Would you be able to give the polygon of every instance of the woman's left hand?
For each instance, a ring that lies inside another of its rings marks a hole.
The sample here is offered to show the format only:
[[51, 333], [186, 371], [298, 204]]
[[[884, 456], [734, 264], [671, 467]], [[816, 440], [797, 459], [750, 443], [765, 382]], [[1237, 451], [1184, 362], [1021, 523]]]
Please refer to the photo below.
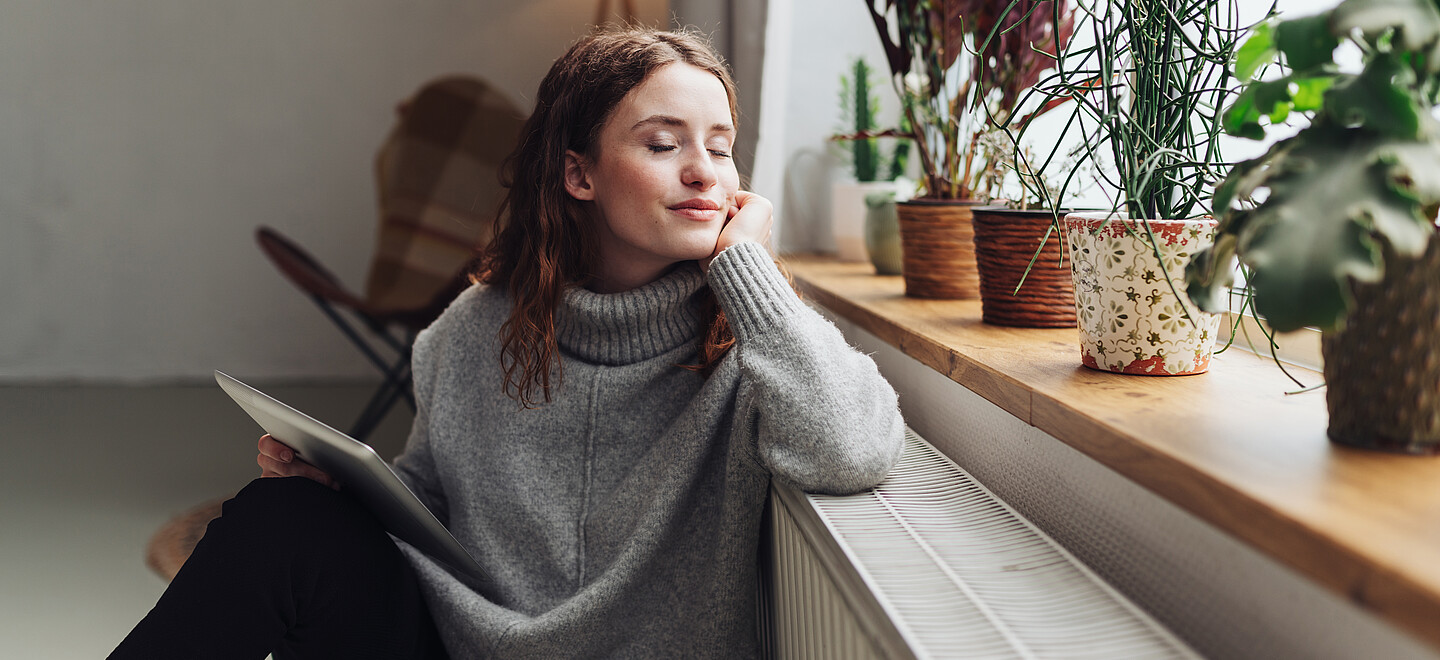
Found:
[[773, 224], [773, 205], [768, 199], [747, 191], [737, 191], [735, 198], [735, 205], [731, 208], [729, 217], [718, 238], [715, 250], [711, 256], [700, 261], [701, 270], [708, 271], [709, 263], [725, 249], [741, 242], [752, 241], [765, 245], [769, 241]]

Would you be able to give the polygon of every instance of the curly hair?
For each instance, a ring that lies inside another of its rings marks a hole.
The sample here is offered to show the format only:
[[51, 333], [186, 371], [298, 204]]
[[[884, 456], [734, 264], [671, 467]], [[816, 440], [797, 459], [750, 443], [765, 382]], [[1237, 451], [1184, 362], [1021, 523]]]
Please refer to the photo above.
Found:
[[[620, 101], [658, 69], [673, 63], [686, 63], [715, 75], [726, 89], [732, 120], [739, 124], [735, 85], [723, 61], [704, 38], [696, 34], [633, 27], [594, 33], [578, 41], [554, 64], [540, 84], [533, 113], [523, 126], [517, 147], [502, 166], [502, 184], [509, 190], [501, 206], [501, 227], [491, 242], [481, 253], [475, 281], [508, 289], [515, 306], [500, 332], [505, 393], [527, 408], [551, 399], [552, 373], [557, 384], [563, 373], [554, 326], [557, 306], [566, 288], [588, 283], [598, 267], [597, 241], [586, 203], [571, 197], [564, 185], [566, 151], [592, 156], [604, 124]], [[708, 330], [702, 333], [698, 364], [682, 366], [708, 375], [736, 341], [712, 292], [702, 309]]]

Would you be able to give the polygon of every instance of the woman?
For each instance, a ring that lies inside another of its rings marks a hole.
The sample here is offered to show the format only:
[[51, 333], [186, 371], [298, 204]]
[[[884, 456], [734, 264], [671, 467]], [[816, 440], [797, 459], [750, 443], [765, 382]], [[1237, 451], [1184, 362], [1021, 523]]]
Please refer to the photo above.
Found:
[[[702, 40], [685, 33], [629, 30], [587, 36], [555, 63], [538, 90], [536, 108], [509, 163], [508, 223], [486, 251], [479, 279], [416, 342], [412, 366], [418, 414], [396, 471], [486, 569], [490, 583], [469, 583], [405, 543], [391, 540], [341, 495], [313, 483], [330, 479], [268, 436], [260, 442], [262, 476], [309, 479], [258, 479], [229, 504], [151, 615], [130, 636], [137, 644], [188, 629], [256, 655], [350, 657], [365, 651], [400, 657], [750, 657], [756, 653], [755, 607], [759, 522], [771, 478], [811, 492], [850, 493], [875, 485], [899, 457], [903, 432], [894, 394], [869, 359], [847, 346], [838, 331], [800, 301], [762, 246], [772, 227], [770, 202], [742, 190], [731, 154], [737, 117], [733, 84], [721, 61]], [[197, 622], [208, 589], [247, 608], [243, 624]], [[315, 530], [343, 518], [342, 530]]]

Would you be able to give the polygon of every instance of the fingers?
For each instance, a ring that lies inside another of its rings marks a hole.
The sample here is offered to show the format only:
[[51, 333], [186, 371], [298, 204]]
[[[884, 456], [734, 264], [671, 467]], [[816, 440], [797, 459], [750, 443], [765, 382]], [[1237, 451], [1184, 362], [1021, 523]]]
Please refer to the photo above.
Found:
[[767, 246], [773, 226], [773, 205], [768, 199], [748, 191], [737, 191], [734, 197], [735, 204], [730, 210], [729, 217], [717, 240], [716, 248], [711, 256], [701, 261], [702, 269], [708, 270], [709, 262], [723, 250], [733, 245], [747, 241], [753, 241]]
[[283, 463], [289, 463], [293, 458], [293, 451], [287, 446], [275, 439], [272, 435], [266, 434], [259, 439], [258, 448], [261, 455], [266, 456]]
[[260, 439], [257, 463], [262, 469], [261, 478], [299, 476], [311, 479], [338, 491], [339, 485], [328, 473], [296, 457], [292, 449], [267, 434]]

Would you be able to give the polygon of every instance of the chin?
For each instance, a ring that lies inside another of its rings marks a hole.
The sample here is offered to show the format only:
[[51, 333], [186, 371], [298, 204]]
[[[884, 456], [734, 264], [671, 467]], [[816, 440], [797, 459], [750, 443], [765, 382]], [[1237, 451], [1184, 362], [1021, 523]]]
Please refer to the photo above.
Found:
[[694, 240], [687, 240], [683, 246], [677, 246], [675, 253], [682, 256], [683, 260], [699, 260], [707, 258], [713, 254], [718, 238], [718, 232], [706, 232], [707, 235], [694, 237]]

